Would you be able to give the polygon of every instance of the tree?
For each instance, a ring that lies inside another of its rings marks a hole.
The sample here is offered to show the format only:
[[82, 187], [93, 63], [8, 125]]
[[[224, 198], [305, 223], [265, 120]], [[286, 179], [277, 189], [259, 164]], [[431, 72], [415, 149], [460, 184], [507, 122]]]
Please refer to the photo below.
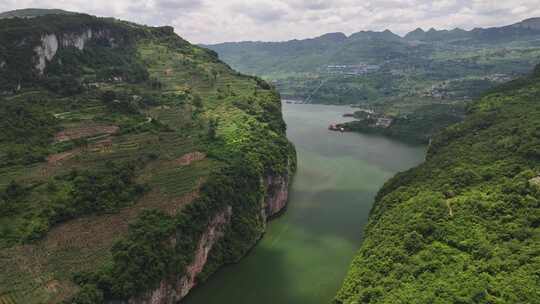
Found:
[[201, 109], [203, 108], [203, 104], [202, 99], [199, 95], [195, 95], [193, 98], [193, 104], [197, 109]]
[[97, 304], [104, 303], [104, 297], [103, 292], [96, 287], [96, 285], [90, 284], [85, 284], [73, 299], [71, 302], [73, 304]]
[[411, 254], [413, 254], [421, 250], [424, 245], [424, 239], [422, 235], [415, 231], [413, 231], [405, 235], [405, 241], [404, 246], [407, 251]]
[[210, 140], [214, 140], [215, 139], [217, 135], [217, 131], [219, 123], [219, 120], [216, 118], [212, 118], [214, 119], [210, 119], [208, 127], [208, 137]]
[[3, 192], [0, 197], [0, 213], [6, 214], [12, 211], [14, 207], [14, 203], [25, 193], [25, 189], [15, 181], [11, 181], [10, 183]]
[[23, 194], [24, 190], [22, 186], [17, 183], [16, 181], [12, 180], [8, 186], [5, 191], [5, 195], [6, 199], [15, 199], [19, 196]]
[[113, 101], [117, 98], [115, 92], [110, 90], [108, 90], [103, 93], [101, 98], [104, 102], [109, 103]]

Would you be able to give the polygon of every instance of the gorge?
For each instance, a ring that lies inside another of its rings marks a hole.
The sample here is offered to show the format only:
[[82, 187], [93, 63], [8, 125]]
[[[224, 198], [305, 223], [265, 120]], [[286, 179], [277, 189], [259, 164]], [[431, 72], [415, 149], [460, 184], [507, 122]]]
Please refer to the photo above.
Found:
[[[313, 39], [266, 43], [258, 42], [232, 43], [201, 47], [182, 39], [171, 26], [152, 26], [60, 10], [24, 9], [0, 14], [0, 304], [203, 304], [226, 303], [343, 304], [446, 303], [475, 304], [540, 303], [540, 64], [540, 18], [531, 18], [508, 26], [460, 30], [416, 30], [401, 38], [389, 31], [327, 34]], [[259, 76], [241, 74], [234, 67]], [[282, 95], [303, 101], [282, 100]]]
[[270, 223], [262, 240], [246, 257], [237, 264], [228, 266], [219, 271], [204, 284], [194, 289], [182, 303], [193, 304], [234, 303], [242, 304], [255, 303], [292, 303], [304, 304], [330, 303], [342, 282], [351, 260], [361, 243], [363, 226], [367, 221], [375, 193], [393, 174], [419, 164], [424, 158], [425, 147], [408, 145], [382, 137], [350, 133], [338, 134], [326, 130], [329, 124], [341, 119], [343, 114], [352, 110], [348, 107], [336, 106], [289, 104], [283, 103], [284, 118], [288, 126], [288, 138], [295, 144], [298, 155], [298, 169], [291, 188], [289, 204], [285, 213]]

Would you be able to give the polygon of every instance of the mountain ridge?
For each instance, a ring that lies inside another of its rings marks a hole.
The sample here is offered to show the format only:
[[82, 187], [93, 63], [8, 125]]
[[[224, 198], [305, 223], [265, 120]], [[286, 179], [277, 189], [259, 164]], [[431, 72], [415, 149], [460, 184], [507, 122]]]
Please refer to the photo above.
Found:
[[[481, 90], [526, 73], [537, 62], [535, 52], [540, 46], [540, 30], [530, 29], [537, 19], [529, 19], [513, 25], [483, 29], [424, 30], [419, 28], [401, 37], [389, 31], [361, 31], [348, 36], [342, 33], [329, 35], [338, 38], [333, 40], [323, 35], [314, 38], [284, 42], [233, 42], [203, 46], [217, 52], [221, 58], [234, 68], [244, 73], [256, 75], [273, 82], [286, 98], [317, 103], [338, 104], [380, 104], [384, 111], [407, 114], [415, 112], [413, 103], [427, 99], [434, 103], [444, 100], [453, 103], [466, 101], [477, 96]], [[390, 110], [383, 104], [400, 103], [399, 99], [407, 103], [407, 109], [401, 106]]]
[[3, 12], [0, 13], [0, 19], [9, 18], [32, 18], [47, 15], [66, 15], [79, 14], [77, 13], [68, 11], [60, 9], [51, 9], [29, 8], [21, 9]]
[[512, 24], [499, 26], [487, 27], [478, 27], [473, 29], [467, 30], [458, 27], [451, 29], [437, 29], [432, 27], [426, 31], [420, 27], [419, 27], [402, 35], [394, 34], [391, 29], [387, 29], [379, 31], [365, 30], [354, 32], [349, 35], [342, 32], [326, 33], [310, 38], [283, 40], [285, 41], [254, 41], [250, 40], [225, 42], [212, 44], [213, 43], [202, 43], [201, 46], [215, 46], [231, 44], [262, 43], [285, 43], [299, 41], [324, 39], [329, 35], [335, 35], [344, 36], [349, 39], [353, 36], [357, 35], [361, 35], [364, 33], [370, 33], [374, 35], [392, 34], [400, 38], [407, 40], [416, 40], [411, 38], [420, 34], [432, 33], [430, 34], [453, 33], [472, 33], [484, 30], [511, 28], [520, 28], [536, 30], [540, 31], [540, 17], [532, 17]]

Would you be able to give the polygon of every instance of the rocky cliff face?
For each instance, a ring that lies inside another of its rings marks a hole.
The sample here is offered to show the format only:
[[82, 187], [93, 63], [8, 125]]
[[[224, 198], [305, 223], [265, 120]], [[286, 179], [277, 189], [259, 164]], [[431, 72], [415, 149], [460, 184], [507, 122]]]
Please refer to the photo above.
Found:
[[[171, 279], [164, 279], [158, 288], [142, 296], [130, 299], [126, 304], [172, 304], [176, 303], [186, 296], [192, 288], [196, 286], [196, 278], [203, 270], [212, 247], [224, 236], [226, 228], [230, 223], [233, 211], [230, 206], [223, 212], [219, 214], [210, 222], [206, 231], [202, 236], [198, 245], [193, 262], [188, 266], [184, 275]], [[290, 177], [288, 173], [283, 175], [268, 176], [263, 182], [266, 189], [266, 194], [261, 206], [261, 213], [263, 218], [267, 220], [278, 214], [286, 207], [288, 199]]]
[[42, 74], [48, 62], [52, 61], [58, 49], [59, 45], [58, 39], [55, 34], [50, 34], [42, 36], [41, 41], [41, 45], [34, 48], [36, 55], [36, 63], [35, 68]]
[[40, 44], [34, 48], [35, 56], [35, 69], [42, 75], [48, 63], [51, 62], [60, 48], [65, 48], [74, 47], [81, 51], [84, 50], [86, 43], [93, 39], [106, 39], [112, 47], [114, 44], [114, 39], [109, 31], [105, 30], [95, 30], [88, 28], [77, 32], [75, 32], [56, 34], [55, 33], [42, 35]]
[[[196, 285], [196, 276], [201, 273], [207, 261], [209, 252], [217, 241], [224, 235], [227, 226], [230, 222], [232, 214], [232, 208], [229, 208], [215, 216], [210, 222], [206, 230], [199, 241], [198, 246], [193, 261], [186, 269], [185, 273], [181, 276], [171, 279], [166, 279], [162, 280], [158, 288], [142, 296], [132, 298], [126, 303], [131, 304], [173, 304], [177, 302], [187, 295], [190, 290]], [[171, 244], [174, 246], [176, 241], [173, 239]]]
[[276, 215], [280, 212], [286, 207], [288, 199], [289, 179], [288, 173], [287, 175], [268, 176], [265, 181], [265, 185], [267, 192], [264, 203], [262, 212], [265, 219], [271, 218]]

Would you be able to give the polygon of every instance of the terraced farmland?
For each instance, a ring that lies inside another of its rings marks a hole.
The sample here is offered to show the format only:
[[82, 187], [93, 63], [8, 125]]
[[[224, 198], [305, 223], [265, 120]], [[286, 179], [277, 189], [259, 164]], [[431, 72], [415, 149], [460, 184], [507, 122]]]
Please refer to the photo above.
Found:
[[[174, 257], [159, 257], [188, 263], [193, 255], [192, 248], [183, 245], [197, 242], [199, 230], [207, 226], [211, 212], [219, 212], [224, 204], [238, 209], [235, 227], [242, 227], [242, 235], [228, 254], [235, 254], [237, 259], [253, 245], [261, 232], [259, 204], [264, 193], [262, 185], [254, 185], [268, 174], [290, 174], [288, 164], [292, 164], [292, 147], [285, 138], [285, 128], [281, 115], [279, 97], [273, 89], [259, 79], [239, 74], [221, 62], [213, 52], [191, 45], [179, 37], [169, 28], [151, 28], [115, 20], [102, 19], [84, 15], [65, 21], [82, 27], [92, 24], [107, 28], [112, 40], [88, 43], [84, 50], [60, 48], [40, 77], [33, 78], [8, 96], [0, 96], [0, 127], [7, 132], [0, 133], [0, 303], [21, 304], [61, 303], [85, 292], [85, 287], [93, 287], [98, 297], [124, 298], [135, 294], [114, 294], [120, 291], [113, 287], [128, 270], [120, 270], [113, 281], [106, 279], [99, 284], [90, 282], [121, 267], [131, 267], [138, 262], [116, 264], [114, 251], [128, 242], [158, 242], [153, 238], [131, 236], [134, 227], [150, 213], [160, 218], [143, 229], [144, 234], [171, 221], [179, 229], [190, 227], [179, 235], [179, 245], [174, 248]], [[148, 248], [155, 248], [162, 243], [127, 246], [142, 251], [137, 257], [144, 257]], [[52, 28], [62, 22], [57, 19], [72, 18], [55, 16], [49, 20]], [[33, 24], [32, 30], [42, 28], [37, 19], [21, 20]], [[150, 272], [162, 262], [147, 264], [144, 270]], [[133, 258], [131, 254], [119, 254], [120, 258]], [[138, 276], [128, 276], [125, 280], [138, 280]], [[152, 284], [145, 284], [141, 289], [152, 288]], [[26, 71], [29, 78], [35, 71]]]
[[[115, 114], [99, 97], [101, 93], [90, 92], [77, 97], [77, 105], [66, 106], [59, 100], [56, 107], [48, 109], [60, 127], [51, 143], [50, 154], [43, 161], [28, 165], [0, 165], [0, 190], [14, 182], [37, 189], [45, 189], [54, 180], [70, 174], [74, 170], [101, 170], [113, 163], [134, 163], [138, 165], [136, 181], [147, 186], [149, 191], [130, 206], [112, 214], [87, 216], [58, 224], [51, 224], [45, 237], [30, 243], [16, 241], [14, 245], [0, 250], [0, 304], [57, 303], [74, 295], [79, 288], [72, 281], [74, 273], [93, 270], [94, 266], [107, 263], [111, 258], [109, 248], [128, 231], [128, 225], [144, 210], [152, 207], [174, 215], [198, 196], [198, 190], [212, 170], [220, 166], [218, 161], [210, 159], [201, 159], [187, 165], [175, 164], [174, 161], [190, 153], [206, 149], [201, 141], [206, 131], [204, 115], [194, 116], [189, 100], [191, 95], [184, 91], [191, 83], [187, 83], [182, 79], [190, 76], [190, 72], [160, 79], [167, 88], [157, 94], [152, 93], [158, 104], [144, 108], [139, 114]], [[10, 244], [22, 237], [29, 222], [18, 217], [0, 217], [0, 237]], [[116, 85], [109, 84], [102, 86], [102, 91], [131, 92], [141, 88], [123, 83]], [[20, 208], [25, 208], [29, 218], [39, 215], [44, 209], [25, 199]], [[25, 99], [29, 92], [12, 98], [14, 102]], [[185, 96], [187, 100], [178, 103], [178, 96]], [[181, 56], [174, 55], [170, 61], [178, 60]]]

